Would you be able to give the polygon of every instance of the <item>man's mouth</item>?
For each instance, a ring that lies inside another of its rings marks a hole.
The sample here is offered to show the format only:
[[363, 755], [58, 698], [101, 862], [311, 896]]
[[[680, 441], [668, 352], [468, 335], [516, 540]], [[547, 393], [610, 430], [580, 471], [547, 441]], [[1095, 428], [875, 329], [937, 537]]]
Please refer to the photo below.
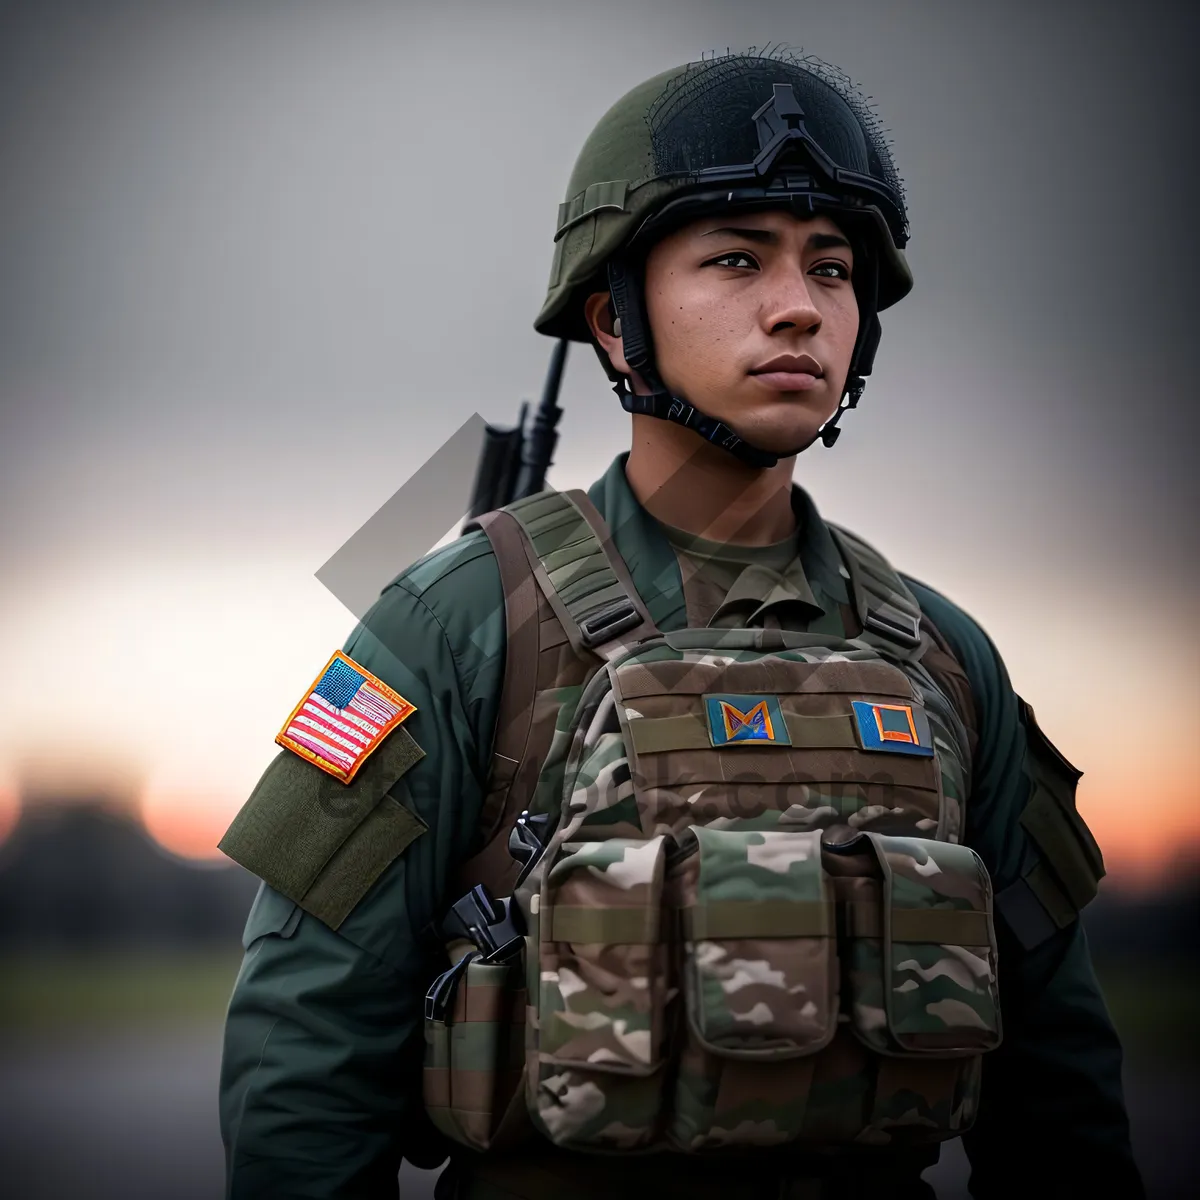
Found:
[[823, 369], [817, 361], [807, 354], [778, 356], [759, 366], [750, 370], [749, 374], [760, 380], [763, 384], [776, 390], [787, 391], [805, 390], [814, 386], [823, 376]]

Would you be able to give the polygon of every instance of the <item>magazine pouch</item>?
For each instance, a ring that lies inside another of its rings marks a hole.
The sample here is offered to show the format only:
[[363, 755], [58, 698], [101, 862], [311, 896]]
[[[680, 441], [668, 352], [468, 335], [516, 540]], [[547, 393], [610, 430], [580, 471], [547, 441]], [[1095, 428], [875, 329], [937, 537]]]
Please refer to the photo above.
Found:
[[669, 1140], [684, 1149], [769, 1146], [795, 1140], [801, 1128], [812, 1075], [811, 1057], [831, 1041], [837, 1026], [838, 976], [833, 903], [828, 880], [822, 868], [820, 832], [738, 831], [696, 826], [680, 834], [670, 870], [669, 893], [679, 934], [677, 955], [683, 995], [679, 1069], [675, 1080]]
[[583, 1149], [632, 1149], [652, 1142], [660, 1119], [666, 1010], [672, 995], [667, 988], [667, 964], [661, 917], [666, 838], [563, 842], [545, 873], [538, 901], [538, 972], [535, 1020], [528, 1033], [527, 1105], [535, 1127], [558, 1146]]
[[854, 1035], [879, 1058], [868, 1124], [859, 1141], [939, 1141], [960, 1134], [972, 1123], [978, 1100], [981, 1054], [997, 1046], [1001, 1038], [991, 884], [980, 858], [965, 846], [919, 838], [895, 837], [870, 833], [856, 840], [855, 851], [868, 842], [880, 878], [858, 880], [857, 896], [844, 906], [846, 982]]
[[481, 1151], [497, 1145], [501, 1121], [520, 1091], [524, 1058], [523, 1031], [525, 996], [519, 962], [485, 963], [474, 951], [441, 978], [446, 981], [439, 1005], [432, 1011], [427, 1000], [423, 1084], [425, 1104], [435, 1126], [453, 1140]]

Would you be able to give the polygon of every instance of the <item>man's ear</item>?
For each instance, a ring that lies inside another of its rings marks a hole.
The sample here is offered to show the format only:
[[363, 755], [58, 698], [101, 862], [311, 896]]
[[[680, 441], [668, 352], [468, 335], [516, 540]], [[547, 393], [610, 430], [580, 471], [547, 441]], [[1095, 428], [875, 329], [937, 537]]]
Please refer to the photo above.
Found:
[[584, 310], [589, 329], [599, 348], [608, 359], [608, 373], [615, 383], [623, 378], [627, 389], [635, 395], [651, 395], [652, 391], [641, 375], [630, 367], [624, 355], [623, 339], [619, 335], [619, 324], [615, 322], [609, 294], [605, 292], [597, 292], [589, 296], [585, 302]]
[[624, 356], [623, 340], [614, 329], [614, 318], [610, 297], [607, 292], [596, 292], [588, 297], [584, 306], [585, 317], [592, 334], [601, 348], [607, 355], [614, 369], [620, 374], [628, 378], [633, 374]]

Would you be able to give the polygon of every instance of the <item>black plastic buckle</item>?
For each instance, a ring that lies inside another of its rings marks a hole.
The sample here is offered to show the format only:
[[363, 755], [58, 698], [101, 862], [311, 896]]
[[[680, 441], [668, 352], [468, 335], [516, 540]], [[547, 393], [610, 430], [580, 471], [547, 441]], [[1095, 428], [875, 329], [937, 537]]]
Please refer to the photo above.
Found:
[[631, 599], [626, 596], [609, 602], [579, 621], [581, 640], [584, 646], [590, 649], [609, 640], [641, 623], [642, 618]]
[[523, 810], [515, 822], [508, 839], [508, 848], [511, 856], [523, 866], [527, 865], [543, 851], [546, 833], [549, 823], [549, 814], [534, 814], [527, 810]]
[[449, 938], [465, 937], [471, 941], [487, 962], [499, 961], [522, 944], [524, 931], [519, 911], [510, 896], [497, 900], [485, 884], [474, 885], [470, 891], [453, 905], [443, 924], [443, 930]]
[[438, 976], [431, 985], [426, 994], [424, 1008], [425, 1019], [432, 1021], [444, 1021], [446, 1013], [452, 1003], [459, 981], [466, 971], [471, 961], [481, 957], [476, 951], [469, 952], [452, 967]]
[[483, 957], [481, 961], [486, 964], [502, 964], [511, 961], [517, 957], [524, 948], [524, 935], [518, 935], [498, 945], [495, 950]]

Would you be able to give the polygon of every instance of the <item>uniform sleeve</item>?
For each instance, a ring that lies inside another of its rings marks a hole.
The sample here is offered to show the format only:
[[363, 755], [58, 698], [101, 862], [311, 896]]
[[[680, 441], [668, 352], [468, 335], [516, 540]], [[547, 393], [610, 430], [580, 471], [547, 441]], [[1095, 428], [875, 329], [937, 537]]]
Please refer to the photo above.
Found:
[[[1019, 938], [1002, 914], [997, 920], [1003, 1043], [983, 1060], [983, 1091], [976, 1125], [963, 1139], [972, 1165], [971, 1193], [979, 1200], [1016, 1196], [1100, 1195], [1132, 1199], [1145, 1195], [1132, 1153], [1121, 1079], [1122, 1050], [1094, 973], [1082, 924], [1077, 918], [1055, 924], [1042, 914], [1043, 932]], [[935, 592], [914, 585], [918, 599], [950, 643], [968, 677], [977, 708], [979, 737], [964, 839], [984, 860], [998, 895], [1027, 877], [1041, 853], [1021, 822], [1032, 792], [1029, 745], [1032, 734], [997, 650], [975, 622]]]
[[428, 827], [389, 865], [335, 931], [264, 883], [251, 913], [244, 938], [246, 951], [227, 1014], [220, 1089], [220, 1118], [227, 1159], [227, 1195], [238, 1200], [302, 1197], [374, 1200], [395, 1195], [401, 1157], [432, 1168], [444, 1157], [443, 1143], [425, 1116], [421, 1099], [422, 1005], [425, 988], [445, 963], [429, 926], [443, 906], [451, 872], [464, 855], [477, 819], [499, 680], [488, 676], [497, 647], [454, 647], [433, 608], [400, 581], [388, 589], [347, 644], [346, 653], [417, 705], [405, 726], [426, 755], [391, 788], [391, 796]]

